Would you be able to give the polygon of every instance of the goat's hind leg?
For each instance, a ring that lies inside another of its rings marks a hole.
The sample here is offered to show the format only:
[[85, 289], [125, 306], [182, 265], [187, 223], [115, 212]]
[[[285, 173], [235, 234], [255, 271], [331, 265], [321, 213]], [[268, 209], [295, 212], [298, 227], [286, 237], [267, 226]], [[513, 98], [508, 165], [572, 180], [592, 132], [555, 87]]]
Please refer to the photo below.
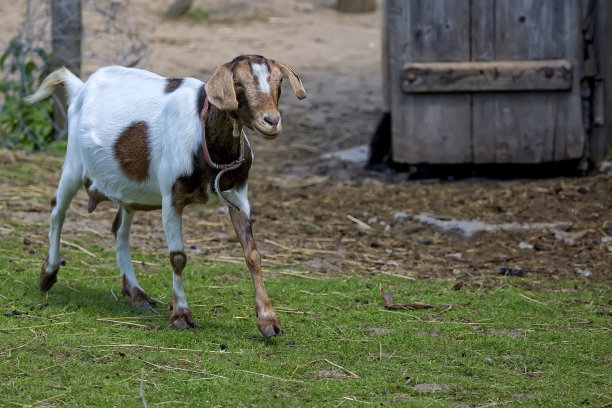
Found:
[[39, 283], [40, 290], [46, 292], [56, 283], [61, 260], [60, 257], [60, 246], [61, 232], [67, 210], [72, 199], [78, 190], [83, 184], [81, 170], [81, 166], [70, 167], [65, 164], [62, 173], [56, 195], [51, 201], [52, 210], [50, 220], [50, 226], [49, 237], [50, 245], [48, 254], [42, 267]]
[[116, 238], [116, 254], [117, 264], [120, 270], [122, 278], [122, 294], [128, 297], [128, 301], [131, 306], [144, 310], [154, 307], [155, 303], [139, 285], [133, 268], [129, 246], [129, 235], [134, 215], [133, 211], [129, 212], [120, 206], [112, 225], [112, 231]]

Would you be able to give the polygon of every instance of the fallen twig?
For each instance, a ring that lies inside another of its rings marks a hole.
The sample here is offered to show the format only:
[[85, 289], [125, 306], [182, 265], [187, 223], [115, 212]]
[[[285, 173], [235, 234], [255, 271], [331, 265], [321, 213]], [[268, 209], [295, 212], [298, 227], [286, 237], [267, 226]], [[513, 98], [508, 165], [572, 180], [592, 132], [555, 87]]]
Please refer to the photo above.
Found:
[[238, 371], [239, 371], [260, 376], [279, 380], [283, 382], [288, 382], [303, 383], [303, 381], [290, 379], [285, 379], [265, 374], [242, 369], [238, 369]]
[[206, 379], [219, 378], [227, 379], [227, 377], [219, 375], [217, 375], [205, 372], [201, 370], [193, 370], [176, 367], [166, 365], [164, 366], [149, 362], [141, 359], [140, 361], [141, 361], [148, 364], [160, 369], [165, 370], [169, 370], [182, 371], [194, 373], [208, 376], [212, 376]]
[[63, 325], [71, 323], [69, 322], [60, 322], [56, 323], [49, 324], [34, 326], [22, 327], [2, 328], [0, 328], [0, 331], [8, 331], [26, 329], [45, 327], [57, 325]]
[[372, 227], [366, 223], [354, 217], [349, 214], [347, 214], [346, 217], [350, 220], [357, 224], [360, 227], [364, 229], [368, 230], [372, 229]]
[[96, 255], [82, 247], [74, 243], [60, 239], [60, 242], [64, 244], [75, 248], [94, 258], [98, 258]]
[[145, 370], [143, 369], [141, 369], [141, 373], [140, 384], [139, 392], [140, 398], [144, 407], [147, 408], [148, 408], [148, 406], [145, 399], [144, 392], [144, 378]]
[[111, 319], [101, 318], [97, 318], [94, 320], [99, 321], [108, 322], [118, 324], [122, 324], [139, 327], [145, 328], [149, 328], [151, 326], [129, 322], [125, 322]]
[[204, 350], [176, 348], [145, 345], [133, 344], [103, 344], [101, 345], [82, 345], [79, 347], [92, 348], [106, 347], [129, 348], [143, 348], [160, 350], [169, 351], [174, 351], [193, 352], [200, 353], [204, 352]]
[[407, 304], [395, 304], [393, 300], [392, 294], [389, 292], [385, 292], [381, 286], [381, 292], [383, 297], [384, 303], [385, 308], [390, 309], [406, 309], [410, 310], [423, 309], [428, 309], [438, 307], [452, 307], [457, 305], [446, 303], [431, 303], [415, 302]]
[[326, 361], [326, 362], [342, 370], [353, 377], [354, 378], [360, 378], [358, 375], [337, 364], [330, 361], [331, 360], [325, 359], [323, 360]]
[[483, 259], [470, 259], [457, 256], [451, 256], [447, 256], [447, 258], [455, 261], [464, 263], [468, 263], [473, 266], [478, 265], [489, 263], [496, 263], [505, 262], [516, 259], [518, 256], [499, 257], [495, 258]]

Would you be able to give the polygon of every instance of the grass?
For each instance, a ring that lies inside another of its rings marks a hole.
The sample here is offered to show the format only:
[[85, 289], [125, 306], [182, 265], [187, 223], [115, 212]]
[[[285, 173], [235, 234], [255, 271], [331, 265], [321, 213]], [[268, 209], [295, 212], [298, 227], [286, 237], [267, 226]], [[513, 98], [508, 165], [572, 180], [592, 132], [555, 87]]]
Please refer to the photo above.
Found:
[[[168, 326], [169, 310], [158, 306], [158, 313], [133, 311], [120, 296], [120, 283], [112, 252], [78, 242], [99, 256], [96, 260], [75, 249], [63, 249], [67, 265], [60, 271], [58, 284], [45, 296], [38, 291], [37, 281], [42, 255], [26, 253], [17, 233], [11, 233], [3, 242], [0, 253], [0, 394], [3, 406], [75, 405], [94, 406], [143, 406], [143, 397], [148, 406], [364, 406], [374, 404], [405, 406], [564, 406], [608, 406], [612, 401], [612, 327], [610, 316], [611, 288], [584, 282], [563, 282], [533, 290], [523, 289], [520, 278], [500, 278], [496, 287], [454, 290], [452, 281], [409, 281], [385, 275], [344, 276], [318, 280], [267, 271], [267, 287], [286, 334], [266, 341], [260, 337], [252, 315], [253, 299], [250, 277], [243, 266], [211, 263], [204, 258], [191, 257], [185, 272], [187, 293], [194, 316], [204, 327], [200, 330], [177, 331]], [[165, 303], [171, 291], [171, 273], [164, 254], [135, 253], [133, 258], [160, 265], [136, 268], [141, 285], [154, 297]], [[380, 289], [381, 284], [401, 304], [415, 301], [451, 303], [456, 307], [413, 311], [384, 309]]]
[[[48, 192], [35, 189], [19, 195], [19, 185], [41, 185], [40, 172], [57, 170], [60, 160], [51, 156], [48, 161], [18, 162], [0, 169], [0, 179], [18, 187], [4, 193], [0, 211], [0, 406], [119, 406], [154, 407], [177, 406], [320, 406], [324, 407], [381, 405], [417, 407], [520, 406], [612, 406], [612, 288], [584, 280], [554, 282], [536, 281], [534, 277], [497, 277], [480, 287], [471, 282], [454, 291], [455, 280], [409, 280], [382, 274], [337, 275], [327, 278], [281, 268], [265, 270], [267, 288], [285, 331], [283, 336], [267, 340], [261, 339], [253, 314], [253, 289], [245, 265], [214, 262], [202, 256], [190, 255], [184, 275], [192, 313], [204, 329], [179, 331], [168, 326], [169, 311], [164, 306], [171, 292], [171, 271], [165, 252], [133, 250], [133, 259], [144, 260], [147, 266], [135, 267], [141, 285], [161, 303], [156, 313], [132, 310], [120, 294], [121, 282], [110, 245], [100, 245], [99, 237], [85, 234], [70, 237], [70, 241], [96, 254], [96, 259], [73, 247], [63, 245], [62, 254], [67, 263], [60, 271], [58, 283], [45, 295], [38, 290], [38, 276], [47, 245], [37, 243], [42, 230], [39, 222], [9, 217], [14, 200], [48, 201]], [[456, 305], [423, 310], [385, 310], [380, 286], [399, 303], [426, 302]], [[34, 243], [24, 244], [24, 237], [35, 235]]]

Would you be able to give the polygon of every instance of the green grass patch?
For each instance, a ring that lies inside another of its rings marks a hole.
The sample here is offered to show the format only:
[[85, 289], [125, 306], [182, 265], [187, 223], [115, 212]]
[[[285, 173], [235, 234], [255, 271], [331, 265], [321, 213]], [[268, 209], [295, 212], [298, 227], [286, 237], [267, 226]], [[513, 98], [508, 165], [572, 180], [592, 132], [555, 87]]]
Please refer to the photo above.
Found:
[[[3, 405], [142, 406], [140, 387], [148, 406], [358, 406], [374, 404], [405, 406], [467, 406], [493, 404], [512, 406], [604, 405], [612, 402], [612, 324], [605, 312], [610, 310], [611, 288], [582, 282], [563, 282], [533, 290], [521, 289], [518, 278], [500, 278], [498, 287], [452, 290], [454, 281], [405, 280], [385, 275], [358, 275], [317, 280], [267, 271], [266, 286], [286, 334], [266, 341], [260, 336], [252, 311], [254, 302], [250, 277], [244, 266], [216, 264], [191, 255], [184, 276], [192, 313], [204, 329], [180, 331], [168, 326], [169, 311], [161, 304], [157, 313], [132, 310], [120, 294], [120, 281], [112, 252], [80, 242], [100, 258], [94, 259], [77, 250], [63, 249], [66, 266], [61, 269], [58, 282], [47, 295], [39, 293], [37, 282], [42, 255], [25, 253], [23, 243], [11, 235], [0, 248], [0, 393]], [[171, 292], [171, 271], [164, 254], [135, 253], [133, 258], [145, 260], [150, 266], [136, 268], [139, 281], [152, 297], [166, 303]], [[427, 310], [385, 310], [379, 286], [393, 293], [396, 303], [423, 302], [456, 304]]]

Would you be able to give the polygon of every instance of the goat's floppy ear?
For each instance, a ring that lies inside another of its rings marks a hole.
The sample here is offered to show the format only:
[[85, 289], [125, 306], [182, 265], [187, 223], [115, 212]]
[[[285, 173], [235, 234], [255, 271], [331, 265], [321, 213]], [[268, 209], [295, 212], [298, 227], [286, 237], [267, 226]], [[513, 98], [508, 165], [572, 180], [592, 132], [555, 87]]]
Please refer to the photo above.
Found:
[[300, 100], [306, 98], [306, 92], [301, 81], [299, 77], [288, 65], [281, 63], [277, 62], [283, 73], [289, 80], [292, 87], [296, 95]]
[[206, 93], [210, 102], [216, 107], [221, 110], [236, 110], [238, 107], [234, 86], [233, 74], [230, 68], [226, 65], [220, 65], [215, 71], [205, 86]]

